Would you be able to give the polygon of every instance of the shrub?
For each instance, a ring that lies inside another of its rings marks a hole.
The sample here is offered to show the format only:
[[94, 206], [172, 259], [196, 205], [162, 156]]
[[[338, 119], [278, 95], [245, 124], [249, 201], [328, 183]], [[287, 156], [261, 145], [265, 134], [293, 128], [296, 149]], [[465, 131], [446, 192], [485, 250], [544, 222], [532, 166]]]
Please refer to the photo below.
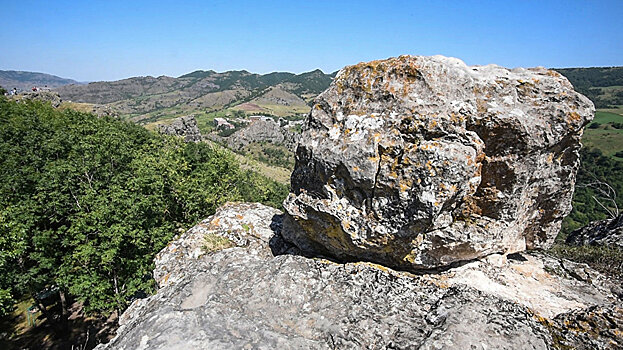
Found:
[[101, 118], [71, 110], [60, 111], [40, 102], [15, 103], [0, 97], [0, 231], [0, 313], [21, 296], [34, 293], [54, 284], [64, 293], [84, 303], [86, 312], [101, 313], [124, 309], [133, 298], [153, 292], [155, 284], [151, 276], [154, 255], [162, 249], [179, 229], [185, 229], [213, 213], [219, 206], [228, 201], [255, 201], [279, 207], [287, 194], [288, 188], [252, 172], [241, 170], [233, 155], [204, 143], [184, 143], [180, 138], [158, 135], [136, 125], [106, 117]]

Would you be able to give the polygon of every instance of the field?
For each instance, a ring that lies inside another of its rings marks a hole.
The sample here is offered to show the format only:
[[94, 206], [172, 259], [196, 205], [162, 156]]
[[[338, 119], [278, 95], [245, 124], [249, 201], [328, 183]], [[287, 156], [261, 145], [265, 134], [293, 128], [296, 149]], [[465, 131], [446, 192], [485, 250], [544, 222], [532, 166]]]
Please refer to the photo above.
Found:
[[614, 127], [614, 124], [623, 123], [623, 116], [621, 115], [601, 110], [596, 112], [594, 121], [585, 128], [582, 144], [589, 149], [597, 148], [605, 155], [614, 157], [618, 159], [623, 159], [614, 155], [619, 152], [623, 152], [623, 129], [618, 129]]

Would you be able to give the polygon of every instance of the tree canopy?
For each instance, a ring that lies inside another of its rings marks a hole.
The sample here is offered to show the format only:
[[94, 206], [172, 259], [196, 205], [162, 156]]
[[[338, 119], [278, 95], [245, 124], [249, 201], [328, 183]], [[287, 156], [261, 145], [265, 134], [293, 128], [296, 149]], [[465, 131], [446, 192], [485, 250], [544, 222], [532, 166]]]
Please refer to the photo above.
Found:
[[152, 133], [139, 126], [107, 117], [101, 118], [71, 110], [57, 110], [46, 104], [38, 102], [16, 103], [0, 97], [0, 225], [0, 314], [8, 312], [17, 298], [53, 286], [84, 303], [87, 311], [102, 313], [124, 308], [134, 298], [150, 293], [155, 286], [151, 276], [154, 255], [168, 243], [174, 235], [211, 214], [226, 201], [257, 201], [278, 207], [287, 193], [286, 187], [252, 172], [242, 170], [231, 154], [203, 143], [185, 143], [180, 139]]

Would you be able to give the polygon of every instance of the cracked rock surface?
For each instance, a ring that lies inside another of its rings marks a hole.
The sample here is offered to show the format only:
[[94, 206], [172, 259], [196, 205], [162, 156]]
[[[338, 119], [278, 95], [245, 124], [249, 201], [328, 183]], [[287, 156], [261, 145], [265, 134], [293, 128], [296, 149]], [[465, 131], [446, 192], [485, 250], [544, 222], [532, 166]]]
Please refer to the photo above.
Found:
[[587, 98], [574, 91], [572, 85], [561, 74], [542, 68], [508, 69], [494, 65], [468, 66], [458, 59], [443, 57], [400, 56], [396, 58], [359, 64], [342, 69], [328, 89], [317, 97], [304, 126], [296, 153], [296, 165], [291, 179], [292, 191], [284, 203], [286, 211], [284, 237], [310, 255], [323, 254], [343, 261], [366, 260], [405, 270], [434, 269], [496, 253], [504, 254], [549, 247], [560, 229], [562, 219], [570, 211], [583, 126], [593, 118], [594, 106]]
[[191, 116], [187, 116], [176, 118], [169, 124], [163, 124], [159, 125], [159, 132], [163, 134], [175, 136], [179, 136], [184, 137], [184, 142], [199, 142], [203, 139], [200, 131], [197, 125], [197, 122], [194, 116], [190, 115]]
[[[281, 237], [283, 216], [279, 211], [259, 204], [229, 203], [174, 241], [157, 256], [154, 275], [160, 287], [156, 295], [135, 302], [121, 317], [117, 336], [107, 344], [100, 345], [98, 349], [438, 349], [616, 349], [622, 346], [623, 315], [607, 288], [607, 281], [585, 266], [589, 280], [572, 279], [551, 257], [532, 253], [512, 258], [502, 257], [477, 261], [437, 274], [414, 274], [396, 271], [371, 263], [353, 263], [339, 264], [325, 259], [304, 257]], [[206, 235], [226, 236], [235, 246], [217, 252], [202, 253]]]

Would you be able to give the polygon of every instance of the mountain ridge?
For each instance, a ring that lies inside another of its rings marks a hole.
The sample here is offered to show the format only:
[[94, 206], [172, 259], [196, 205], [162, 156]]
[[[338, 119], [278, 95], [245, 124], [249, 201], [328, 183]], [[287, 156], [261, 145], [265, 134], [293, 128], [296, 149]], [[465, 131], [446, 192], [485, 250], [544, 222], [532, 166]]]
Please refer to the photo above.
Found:
[[9, 70], [0, 70], [0, 86], [1, 86], [8, 90], [15, 88], [19, 90], [28, 90], [35, 86], [40, 87], [46, 86], [50, 88], [54, 88], [66, 85], [73, 84], [82, 85], [83, 83], [72, 79], [60, 77], [55, 75], [39, 72]]

